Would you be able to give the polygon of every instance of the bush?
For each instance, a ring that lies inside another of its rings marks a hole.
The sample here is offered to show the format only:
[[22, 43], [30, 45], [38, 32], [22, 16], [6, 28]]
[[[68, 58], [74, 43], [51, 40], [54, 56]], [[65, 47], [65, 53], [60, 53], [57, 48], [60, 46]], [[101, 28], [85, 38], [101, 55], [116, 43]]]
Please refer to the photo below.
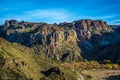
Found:
[[111, 61], [109, 60], [104, 60], [105, 65], [106, 64], [109, 63], [110, 65]]
[[119, 65], [117, 64], [112, 64], [112, 69], [118, 69], [119, 67]]
[[100, 64], [96, 61], [91, 61], [90, 64], [93, 68], [98, 68], [96, 69], [100, 68]]
[[119, 65], [117, 64], [113, 64], [108, 60], [105, 61], [108, 63], [104, 64], [100, 64], [96, 61], [92, 61], [88, 62], [90, 61], [80, 62], [74, 62], [74, 67], [76, 68], [89, 69], [101, 69], [99, 68], [106, 69], [119, 69]]
[[110, 64], [105, 64], [104, 63], [103, 68], [108, 69], [112, 69], [112, 65]]

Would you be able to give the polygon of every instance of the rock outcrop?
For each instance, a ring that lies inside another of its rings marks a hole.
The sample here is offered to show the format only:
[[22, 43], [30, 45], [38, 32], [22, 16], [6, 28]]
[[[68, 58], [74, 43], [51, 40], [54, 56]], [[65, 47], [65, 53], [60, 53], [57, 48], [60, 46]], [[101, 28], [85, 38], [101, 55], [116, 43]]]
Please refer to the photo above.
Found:
[[[116, 34], [112, 33], [113, 32], [109, 25], [108, 26], [106, 22], [99, 20], [82, 20], [74, 21], [70, 23], [64, 22], [65, 23], [56, 24], [38, 23], [20, 22], [19, 22], [15, 20], [11, 20], [9, 21], [5, 21], [5, 23], [1, 29], [0, 30], [2, 35], [0, 35], [1, 36], [7, 39], [8, 41], [13, 42], [21, 43], [23, 45], [30, 47], [34, 47], [35, 49], [35, 53], [39, 54], [43, 53], [43, 54], [48, 56], [49, 58], [54, 59], [65, 61], [80, 61], [82, 58], [82, 56], [87, 58], [89, 57], [90, 59], [93, 58], [88, 56], [94, 55], [91, 53], [97, 53], [95, 52], [99, 51], [99, 47], [106, 45], [114, 44], [118, 39], [118, 36], [114, 37], [116, 39], [113, 41], [111, 41], [112, 39]], [[41, 45], [43, 50], [43, 52], [40, 51], [39, 48], [35, 48], [36, 45]], [[2, 36], [3, 35], [5, 36]]]
[[72, 27], [76, 32], [79, 39], [82, 40], [90, 39], [91, 36], [95, 34], [99, 34], [107, 32], [110, 32], [111, 30], [111, 28], [106, 24], [107, 23], [101, 20], [77, 20], [79, 21], [74, 21], [71, 23], [60, 23], [59, 26], [71, 27], [70, 28]]
[[[54, 42], [58, 43], [63, 40], [67, 40], [68, 42], [70, 41], [76, 43], [78, 39], [82, 41], [87, 40], [89, 40], [93, 35], [100, 34], [112, 31], [110, 27], [106, 24], [106, 22], [99, 20], [82, 20], [74, 21], [71, 23], [66, 23], [68, 22], [61, 23], [58, 25], [54, 25], [43, 23], [33, 23], [23, 22], [19, 23], [18, 21], [14, 20], [7, 21], [6, 19], [5, 24], [5, 26], [9, 27], [9, 29], [7, 29], [4, 27], [6, 30], [5, 29], [6, 34], [12, 41], [17, 40], [19, 42], [21, 43], [24, 42], [27, 39], [22, 39], [21, 37], [23, 36], [29, 38], [27, 42], [30, 42], [27, 44], [31, 44], [30, 45], [35, 43], [35, 42], [39, 43], [38, 42], [42, 43], [42, 39], [44, 38], [48, 38], [46, 40], [47, 43], [50, 43], [50, 39], [54, 38]], [[23, 41], [18, 40], [14, 37], [16, 37], [19, 36]], [[13, 40], [9, 37], [15, 38]], [[68, 30], [67, 28], [68, 26]], [[14, 28], [15, 27], [17, 28]]]
[[45, 50], [44, 56], [45, 55], [46, 55], [50, 58], [53, 59], [62, 60], [64, 55], [64, 54], [68, 54], [68, 53], [75, 56], [75, 57], [67, 59], [67, 58], [63, 60], [65, 61], [76, 60], [80, 60], [78, 59], [82, 58], [80, 54], [81, 51], [77, 45], [78, 40], [79, 41], [77, 37], [76, 31], [73, 29], [66, 29], [62, 27], [57, 26], [59, 25], [55, 25], [44, 23], [35, 23], [23, 22], [19, 22], [15, 20], [9, 20], [11, 21], [6, 21], [4, 27], [3, 25], [3, 29], [5, 36], [4, 36], [8, 41], [13, 42], [21, 43], [23, 45], [30, 47], [34, 46], [35, 50], [35, 53], [40, 54], [42, 54], [42, 50], [41, 52], [37, 52], [40, 50], [35, 48], [36, 45], [42, 45]]
[[16, 20], [9, 20], [11, 21], [6, 20], [5, 22], [5, 26], [9, 27], [12, 26], [18, 25], [20, 23]]

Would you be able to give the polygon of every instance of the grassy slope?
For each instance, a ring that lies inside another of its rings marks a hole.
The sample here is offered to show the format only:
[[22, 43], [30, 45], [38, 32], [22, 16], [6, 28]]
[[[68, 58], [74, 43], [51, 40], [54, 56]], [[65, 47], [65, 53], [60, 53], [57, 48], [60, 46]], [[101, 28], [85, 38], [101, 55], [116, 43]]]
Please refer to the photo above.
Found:
[[[3, 68], [6, 69], [9, 67], [12, 69], [16, 69], [15, 70], [17, 69], [24, 73], [27, 78], [31, 78], [38, 79], [40, 75], [37, 71], [40, 71], [40, 69], [39, 65], [35, 62], [34, 58], [31, 57], [33, 57], [29, 49], [24, 47], [22, 48], [21, 48], [16, 44], [11, 44], [2, 39], [2, 41], [0, 41], [1, 44], [0, 45], [1, 49], [0, 52], [4, 57], [6, 61], [5, 62], [5, 66], [4, 64]], [[25, 65], [23, 67], [22, 63], [23, 61]]]
[[3, 61], [3, 66], [1, 62], [0, 64], [0, 73], [1, 77], [0, 75], [1, 80], [3, 79], [7, 80], [5, 79], [10, 79], [14, 80], [15, 79], [19, 80], [20, 79], [24, 80], [29, 79], [38, 80], [43, 77], [46, 77], [41, 73], [40, 72], [48, 69], [54, 66], [59, 66], [60, 68], [65, 74], [64, 77], [65, 75], [66, 80], [73, 80], [76, 76], [73, 72], [66, 68], [58, 64], [60, 63], [56, 61], [57, 62], [51, 61], [53, 60], [48, 60], [44, 58], [42, 58], [38, 55], [36, 54], [32, 54], [34, 53], [32, 49], [28, 48], [16, 43], [10, 43], [5, 40], [1, 38], [0, 39], [0, 61]]
[[[4, 39], [0, 38], [0, 80], [9, 80], [7, 79], [14, 80], [28, 80], [32, 79], [35, 80], [39, 80], [41, 78], [45, 77], [41, 72], [41, 71], [45, 71], [52, 67], [57, 66], [61, 69], [62, 72], [64, 72], [64, 76], [61, 77], [65, 77], [65, 80], [78, 80], [80, 79], [78, 75], [81, 75], [78, 73], [76, 73], [80, 70], [73, 71], [72, 72], [71, 67], [65, 67], [65, 65], [62, 65], [62, 63], [58, 61], [56, 61], [50, 60], [46, 58], [43, 55], [42, 57], [37, 54], [35, 54], [33, 50], [30, 48], [28, 48], [19, 44], [15, 43], [10, 43], [8, 42]], [[103, 78], [102, 79], [106, 77], [110, 76], [114, 74], [120, 74], [119, 70], [109, 71], [111, 70], [82, 70], [82, 74], [85, 75], [89, 75], [91, 76], [95, 79], [99, 79]], [[57, 80], [54, 75], [51, 75], [49, 76], [56, 80]], [[47, 76], [48, 80], [50, 80], [49, 77], [48, 78]]]

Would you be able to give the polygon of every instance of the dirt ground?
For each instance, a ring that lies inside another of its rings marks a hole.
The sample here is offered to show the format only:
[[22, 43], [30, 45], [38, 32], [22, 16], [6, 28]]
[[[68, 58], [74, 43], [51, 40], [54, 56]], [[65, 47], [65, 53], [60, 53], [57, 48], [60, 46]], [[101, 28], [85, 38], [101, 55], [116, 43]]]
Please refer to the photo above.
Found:
[[[114, 79], [111, 79], [112, 78], [112, 76], [117, 76], [120, 75], [120, 70], [84, 70], [84, 71], [82, 71], [82, 74], [89, 75], [89, 76], [92, 76], [94, 80], [114, 80]], [[109, 78], [109, 79], [106, 79], [106, 78]], [[110, 78], [109, 77], [110, 77]], [[119, 80], [120, 80], [120, 79]]]

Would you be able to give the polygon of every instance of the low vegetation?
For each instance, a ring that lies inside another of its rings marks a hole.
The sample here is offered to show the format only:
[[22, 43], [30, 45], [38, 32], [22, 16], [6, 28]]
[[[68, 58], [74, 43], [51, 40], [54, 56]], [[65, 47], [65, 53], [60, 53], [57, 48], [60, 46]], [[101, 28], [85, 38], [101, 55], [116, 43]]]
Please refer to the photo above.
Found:
[[113, 69], [114, 70], [119, 69], [119, 65], [118, 64], [110, 63], [101, 64], [96, 61], [87, 61], [85, 62], [75, 62], [74, 65], [76, 68], [89, 69]]
[[[72, 70], [65, 69], [65, 67], [63, 66], [59, 66], [60, 62], [55, 61], [48, 59], [45, 58], [45, 56], [40, 56], [42, 55], [36, 54], [34, 53], [33, 49], [26, 47], [16, 43], [10, 43], [5, 40], [6, 39], [0, 38], [0, 80], [9, 80], [7, 79], [13, 80], [17, 79], [18, 80], [41, 80], [39, 79], [44, 80], [44, 79], [53, 80], [56, 76], [56, 78], [58, 77], [62, 79], [65, 75], [65, 80], [72, 80], [76, 79], [76, 76], [73, 74]], [[44, 75], [42, 72], [42, 71], [46, 71], [55, 66], [58, 66], [58, 71], [60, 71], [65, 74], [64, 75], [60, 75], [60, 76], [55, 73], [57, 75], [55, 76], [52, 74], [48, 76]], [[72, 77], [69, 77], [70, 76]]]

